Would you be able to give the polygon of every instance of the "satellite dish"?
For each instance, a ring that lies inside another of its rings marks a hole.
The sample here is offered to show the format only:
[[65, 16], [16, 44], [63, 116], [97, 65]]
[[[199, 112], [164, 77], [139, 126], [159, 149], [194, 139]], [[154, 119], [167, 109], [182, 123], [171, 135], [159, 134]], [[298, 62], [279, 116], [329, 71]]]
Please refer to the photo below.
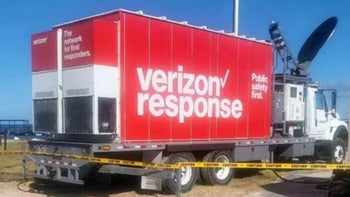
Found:
[[[299, 64], [296, 69], [300, 71], [301, 76], [308, 73], [303, 73], [310, 65], [312, 61], [320, 49], [323, 45], [331, 36], [334, 31], [335, 28], [337, 23], [337, 18], [335, 17], [331, 17], [326, 20], [314, 30], [312, 34], [310, 35], [301, 48], [297, 57]], [[299, 70], [300, 68], [302, 71]]]

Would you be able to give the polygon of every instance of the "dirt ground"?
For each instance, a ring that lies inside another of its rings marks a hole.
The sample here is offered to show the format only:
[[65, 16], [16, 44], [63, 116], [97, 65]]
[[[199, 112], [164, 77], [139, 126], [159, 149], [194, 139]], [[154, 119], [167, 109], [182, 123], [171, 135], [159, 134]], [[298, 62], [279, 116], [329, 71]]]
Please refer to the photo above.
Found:
[[[186, 197], [198, 196], [205, 197], [211, 197], [250, 196], [264, 196], [268, 197], [273, 196], [303, 196], [307, 197], [312, 196], [327, 196], [327, 190], [317, 189], [317, 186], [328, 181], [331, 175], [331, 171], [320, 171], [316, 170], [306, 171], [297, 171], [279, 172], [284, 177], [298, 183], [286, 182], [282, 181], [278, 178], [269, 170], [243, 170], [243, 172], [238, 171], [235, 177], [228, 186], [210, 186], [198, 184], [189, 192], [180, 195]], [[31, 178], [23, 183], [19, 177], [13, 180], [4, 181], [0, 181], [0, 196], [13, 197], [21, 196], [24, 197], [41, 197], [45, 196], [56, 197], [70, 196], [113, 197], [123, 197], [142, 196], [146, 197], [155, 196], [159, 197], [174, 196], [160, 192], [141, 190], [139, 186], [139, 177], [130, 177], [122, 176], [116, 177], [112, 184], [96, 184], [84, 186], [80, 186], [65, 184], [61, 184], [53, 182], [35, 181]]]
[[[142, 190], [140, 188], [140, 177], [136, 177], [117, 175], [113, 178], [111, 184], [92, 184], [84, 186], [80, 186], [65, 184], [60, 184], [56, 182], [49, 182], [34, 180], [33, 175], [34, 164], [30, 163], [27, 164], [28, 170], [26, 176], [27, 180], [23, 183], [21, 155], [0, 155], [0, 196], [13, 197], [21, 196], [22, 197], [40, 197], [44, 196], [55, 197], [71, 196], [110, 197], [155, 196], [159, 197], [172, 196], [161, 192]], [[205, 197], [254, 196], [264, 196], [268, 197], [273, 196], [327, 196], [326, 190], [316, 188], [330, 180], [331, 175], [331, 171], [309, 170], [279, 171], [278, 174], [291, 181], [283, 181], [277, 177], [271, 170], [237, 169], [233, 180], [227, 186], [210, 186], [204, 185], [199, 182], [190, 192], [180, 195], [186, 197], [198, 196]], [[9, 150], [19, 150], [23, 143], [17, 144], [9, 144]]]
[[[328, 180], [330, 173], [329, 171], [297, 171], [283, 172], [284, 176], [288, 177], [300, 183], [284, 182], [272, 176], [270, 171], [265, 170], [253, 172], [254, 175], [245, 175], [245, 177], [235, 177], [228, 186], [214, 186], [196, 185], [190, 192], [180, 195], [186, 197], [196, 196], [207, 197], [213, 197], [218, 196], [222, 197], [237, 196], [310, 196], [327, 196], [326, 190], [317, 189], [316, 186]], [[0, 196], [17, 197], [17, 196], [28, 197], [35, 197], [50, 196], [54, 197], [73, 196], [82, 196], [123, 197], [142, 196], [147, 197], [154, 196], [163, 197], [174, 196], [151, 191], [139, 190], [138, 178], [129, 178], [123, 177], [110, 185], [100, 185], [79, 186], [60, 184], [49, 182], [34, 182], [31, 180], [23, 183], [19, 180], [15, 180], [7, 182], [0, 182]]]

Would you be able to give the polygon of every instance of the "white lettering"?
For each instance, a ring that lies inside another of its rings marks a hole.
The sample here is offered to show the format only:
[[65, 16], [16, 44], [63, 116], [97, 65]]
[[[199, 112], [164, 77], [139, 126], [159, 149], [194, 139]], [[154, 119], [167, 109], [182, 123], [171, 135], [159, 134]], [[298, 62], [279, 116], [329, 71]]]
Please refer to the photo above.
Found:
[[252, 73], [252, 81], [259, 82], [267, 83], [268, 82], [268, 78], [263, 74], [260, 74]]
[[82, 35], [76, 35], [76, 33], [72, 31], [68, 30], [64, 30], [63, 33], [63, 47], [62, 45], [63, 53], [63, 59], [67, 61], [71, 61], [71, 60], [83, 58], [91, 56], [92, 54], [89, 48], [86, 47], [85, 46], [80, 44], [83, 43], [84, 40]]
[[213, 90], [215, 87], [216, 92], [215, 90], [215, 96], [218, 96], [219, 98], [220, 94], [220, 79], [217, 77], [215, 77], [209, 76], [209, 83], [208, 94], [209, 96], [213, 96]]
[[224, 118], [228, 118], [231, 114], [230, 104], [231, 104], [229, 100], [227, 99], [223, 99], [221, 102], [221, 110], [220, 115]]
[[178, 93], [182, 93], [183, 91], [182, 92], [183, 84], [183, 73], [182, 75], [183, 68], [180, 64], [178, 67]]
[[145, 100], [146, 102], [149, 98], [149, 94], [147, 92], [146, 94], [138, 93], [138, 115], [140, 116], [144, 115], [144, 106]]
[[141, 86], [141, 89], [144, 91], [148, 90], [150, 85], [151, 80], [151, 76], [153, 71], [152, 69], [147, 69], [147, 72], [146, 77], [144, 77], [143, 72], [141, 68], [137, 68], [137, 72], [139, 81]]
[[199, 97], [199, 98], [195, 100], [194, 106], [194, 110], [195, 114], [199, 117], [205, 117], [208, 112], [208, 107], [206, 99], [202, 97]]
[[173, 86], [174, 82], [177, 77], [177, 73], [175, 72], [168, 72], [168, 92], [171, 93], [173, 92]]
[[[220, 117], [220, 111], [219, 106], [220, 108], [220, 103], [218, 98], [209, 98], [208, 101], [208, 117]], [[213, 110], [215, 110], [215, 116], [213, 116]]]
[[[233, 99], [233, 100], [226, 98], [220, 99], [221, 89], [225, 87], [229, 76], [229, 70], [226, 70], [225, 77], [214, 76], [196, 75], [192, 73], [188, 73], [184, 72], [183, 66], [179, 65], [176, 72], [170, 71], [166, 72], [160, 69], [154, 70], [150, 68], [144, 69], [137, 67], [137, 74], [140, 86], [142, 92], [138, 93], [137, 114], [142, 117], [145, 113], [144, 110], [148, 109], [150, 114], [157, 117], [164, 115], [171, 117], [178, 117], [179, 123], [184, 123], [187, 118], [194, 116], [201, 118], [205, 117], [226, 118], [232, 118], [237, 119], [241, 117], [243, 112], [243, 107], [242, 102], [238, 99]], [[263, 86], [258, 86], [262, 90], [268, 89], [265, 84], [266, 88]], [[254, 78], [262, 80], [257, 76], [251, 76]], [[146, 92], [151, 91], [152, 93]]]
[[46, 43], [48, 38], [46, 37], [42, 38], [40, 38], [33, 41], [33, 45], [37, 45], [41, 44]]
[[164, 110], [163, 107], [164, 109], [164, 100], [162, 96], [158, 94], [155, 94], [151, 96], [149, 100], [150, 105], [149, 106], [149, 111], [150, 111], [152, 115], [157, 116], [161, 116], [163, 114]]
[[227, 81], [230, 69], [229, 71], [229, 69], [227, 70], [226, 71], [224, 79], [220, 78], [221, 86], [222, 87], [224, 87]]
[[242, 105], [241, 101], [237, 99], [233, 101], [231, 107], [231, 112], [233, 117], [237, 119], [241, 117], [243, 108]]
[[[195, 80], [195, 92], [199, 95], [203, 95], [207, 94], [208, 90], [208, 81], [204, 75], [198, 75]], [[201, 85], [202, 83], [202, 87], [201, 89]]]
[[183, 88], [183, 92], [181, 93], [188, 94], [193, 94], [195, 93], [193, 87], [194, 75], [192, 74], [184, 73], [184, 79], [187, 80]]
[[166, 83], [167, 85], [167, 77], [164, 71], [160, 70], [155, 70], [152, 77], [152, 85], [154, 89], [158, 92], [164, 92], [167, 88]]
[[166, 99], [166, 106], [168, 107], [165, 111], [168, 116], [171, 117], [176, 117], [179, 111], [177, 104], [178, 100], [176, 96], [174, 95], [169, 95]]
[[254, 99], [260, 100], [264, 99], [264, 98], [267, 93], [268, 87], [268, 78], [265, 74], [261, 74], [253, 73], [251, 75], [251, 98]]
[[183, 97], [182, 95], [179, 100], [179, 122], [182, 123], [184, 122], [184, 118], [186, 117], [190, 117], [192, 115], [193, 111], [193, 102], [191, 98], [192, 97], [187, 96]]

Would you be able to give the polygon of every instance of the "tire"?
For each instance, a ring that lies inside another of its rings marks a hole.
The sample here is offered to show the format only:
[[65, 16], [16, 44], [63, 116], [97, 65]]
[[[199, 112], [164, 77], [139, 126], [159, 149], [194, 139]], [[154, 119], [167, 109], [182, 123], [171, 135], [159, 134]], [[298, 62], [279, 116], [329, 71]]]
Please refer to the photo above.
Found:
[[[212, 185], [227, 185], [231, 181], [234, 174], [234, 168], [225, 167], [223, 168], [201, 168], [201, 176], [202, 180], [205, 184]], [[233, 159], [231, 151], [213, 151], [204, 156], [203, 161], [204, 162], [219, 162], [228, 163], [233, 162]]]
[[345, 143], [343, 139], [339, 138], [338, 138], [333, 142], [332, 147], [332, 162], [335, 163], [343, 163], [345, 159], [346, 149]]
[[[199, 174], [199, 172], [197, 168], [191, 167], [185, 166], [187, 167], [182, 167], [181, 172], [181, 193], [184, 193], [190, 191], [193, 187], [197, 180], [197, 178]], [[164, 163], [169, 164], [174, 164], [182, 162], [195, 162], [196, 160], [193, 154], [191, 153], [175, 153], [168, 156], [164, 159]], [[177, 180], [175, 179], [167, 179], [163, 180], [163, 189], [166, 191], [176, 194], [177, 186]]]

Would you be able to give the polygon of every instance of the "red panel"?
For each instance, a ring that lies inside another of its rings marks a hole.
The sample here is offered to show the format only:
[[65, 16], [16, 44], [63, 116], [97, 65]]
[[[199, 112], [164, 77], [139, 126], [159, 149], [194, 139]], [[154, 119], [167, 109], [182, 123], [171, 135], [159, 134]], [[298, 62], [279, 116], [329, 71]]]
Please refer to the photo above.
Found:
[[56, 70], [57, 68], [57, 41], [56, 32], [54, 31], [50, 31], [41, 33], [33, 35], [32, 36], [31, 40], [32, 62], [32, 72], [44, 71], [47, 70]]
[[[215, 66], [211, 67], [211, 61], [210, 63], [211, 56], [210, 49], [211, 45], [210, 38], [210, 33], [203, 30], [193, 29], [193, 70], [192, 72], [196, 75], [193, 87], [194, 91], [194, 95], [192, 97], [194, 104], [194, 115], [192, 119], [192, 138], [196, 140], [202, 139], [209, 140], [209, 127], [208, 106], [207, 102], [209, 97], [211, 97], [208, 92], [210, 88], [209, 85], [204, 85], [208, 81], [208, 77], [212, 75], [216, 76]], [[201, 76], [203, 80], [199, 80]], [[198, 83], [197, 88], [195, 87]]]
[[121, 94], [122, 98], [122, 130], [122, 134], [125, 140], [149, 140], [149, 107], [146, 101], [142, 109], [143, 113], [144, 114], [138, 115], [138, 93], [147, 94], [147, 92], [142, 92], [139, 78], [137, 72], [137, 66], [143, 70], [143, 75], [146, 75], [149, 62], [148, 25], [148, 19], [129, 14], [125, 14], [122, 18], [121, 31], [122, 40], [121, 40], [124, 47], [121, 51], [122, 53], [122, 60], [121, 73], [122, 89]]
[[243, 92], [238, 92], [237, 74], [238, 66], [237, 62], [238, 58], [237, 49], [237, 38], [228, 37], [220, 34], [218, 42], [219, 43], [218, 50], [218, 66], [217, 64], [218, 75], [223, 83], [221, 84], [220, 97], [220, 102], [226, 102], [227, 109], [231, 109], [227, 113], [223, 108], [223, 104], [220, 105], [220, 113], [224, 113], [229, 115], [224, 115], [220, 114], [220, 118], [218, 118], [217, 123], [217, 139], [231, 139], [236, 137], [237, 121], [241, 119], [246, 114], [239, 110], [232, 110], [233, 106], [237, 103], [243, 103], [244, 108], [244, 101], [240, 97]]
[[247, 138], [248, 136], [248, 125], [250, 124], [254, 124], [253, 122], [249, 122], [248, 123], [250, 114], [249, 115], [249, 110], [251, 106], [249, 105], [250, 95], [250, 70], [251, 66], [250, 53], [250, 45], [251, 43], [246, 40], [241, 39], [240, 38], [238, 42], [239, 48], [238, 47], [239, 60], [239, 64], [237, 72], [238, 74], [238, 91], [243, 104], [243, 116], [239, 119], [238, 124], [238, 126], [236, 136], [238, 138]]
[[[171, 23], [165, 23], [162, 21], [151, 19], [149, 24], [150, 40], [150, 60], [149, 64], [152, 69], [154, 69], [154, 72], [162, 72], [164, 77], [171, 69]], [[163, 112], [160, 116], [150, 115], [150, 120], [149, 124], [150, 130], [150, 140], [168, 140], [171, 136], [170, 131], [171, 133], [171, 118], [165, 114], [166, 107], [164, 106], [166, 101], [167, 96], [171, 94], [166, 89], [162, 90], [161, 89], [157, 90], [153, 87], [148, 92], [153, 96], [149, 100], [150, 102], [152, 98], [157, 98], [155, 103], [161, 102], [163, 105], [153, 109], [159, 112]], [[166, 84], [162, 83], [158, 83], [157, 87], [166, 87]], [[158, 74], [157, 79], [161, 78]]]
[[79, 66], [88, 65], [93, 63], [93, 34], [92, 21], [86, 21], [86, 22], [70, 25], [63, 28], [62, 48], [63, 52], [63, 68]]
[[93, 24], [93, 30], [94, 56], [94, 64], [104, 65], [115, 66], [117, 65], [117, 24], [114, 22], [97, 21], [95, 20]]
[[[210, 35], [211, 44], [210, 42], [211, 47], [210, 49], [211, 55], [210, 53], [211, 59], [210, 57], [211, 71], [211, 75], [217, 75], [218, 73], [218, 39], [219, 35], [214, 33], [210, 33], [211, 37]], [[209, 138], [213, 140], [215, 140], [217, 137], [217, 128], [218, 118], [217, 118], [214, 116], [213, 116], [209, 118], [209, 122], [210, 134]]]
[[271, 102], [265, 102], [270, 100], [271, 84], [270, 85], [271, 78], [270, 80], [271, 75], [266, 74], [271, 72], [271, 58], [268, 58], [271, 53], [268, 52], [266, 45], [260, 44], [255, 44], [250, 46], [251, 56], [251, 85], [250, 106], [255, 106], [249, 109], [250, 117], [250, 122], [255, 124], [249, 124], [249, 138], [255, 138], [268, 137], [269, 133], [268, 131], [270, 125], [266, 123], [269, 121], [270, 123], [271, 109]]
[[[271, 68], [267, 66], [271, 64], [271, 46], [247, 40], [171, 23], [164, 21], [131, 14], [124, 13], [121, 25], [122, 64], [121, 68], [122, 90], [122, 138], [128, 141], [183, 141], [210, 140], [259, 138], [268, 137], [271, 108], [271, 97], [269, 88], [262, 99], [252, 98], [252, 74], [271, 76]], [[265, 85], [270, 86], [270, 78]]]
[[[185, 72], [193, 72], [192, 65], [192, 29], [184, 26], [174, 24], [172, 27], [173, 38], [172, 45], [172, 71], [177, 72], [180, 64]], [[176, 117], [172, 118], [172, 140], [192, 140], [192, 132], [191, 128], [192, 124], [192, 118], [186, 118], [186, 121], [180, 122], [179, 114]], [[175, 82], [174, 87], [174, 93], [179, 88]]]

